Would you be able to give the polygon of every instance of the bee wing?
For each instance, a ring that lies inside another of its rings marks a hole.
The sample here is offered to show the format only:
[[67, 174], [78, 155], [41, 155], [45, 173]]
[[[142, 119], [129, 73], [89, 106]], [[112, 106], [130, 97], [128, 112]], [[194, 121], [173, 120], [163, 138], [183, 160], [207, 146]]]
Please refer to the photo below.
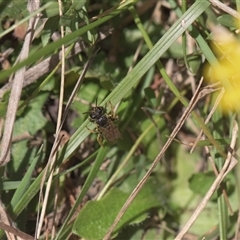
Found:
[[102, 134], [106, 140], [110, 143], [115, 143], [117, 140], [122, 138], [122, 136], [116, 125], [111, 121], [109, 121], [107, 127], [99, 127], [99, 129]]

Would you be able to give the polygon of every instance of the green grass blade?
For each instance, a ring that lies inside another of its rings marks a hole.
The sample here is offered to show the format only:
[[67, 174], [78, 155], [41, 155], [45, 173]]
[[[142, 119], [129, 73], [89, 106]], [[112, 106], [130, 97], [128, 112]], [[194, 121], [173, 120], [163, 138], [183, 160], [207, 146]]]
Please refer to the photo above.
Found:
[[15, 192], [10, 204], [12, 209], [13, 207], [14, 209], [14, 205], [15, 207], [19, 201], [21, 201], [22, 196], [24, 195], [29, 186], [31, 182], [32, 176], [32, 174], [34, 170], [38, 160], [43, 157], [42, 156], [41, 151], [42, 153], [42, 148], [41, 146], [37, 155], [33, 160], [28, 170], [17, 189]]

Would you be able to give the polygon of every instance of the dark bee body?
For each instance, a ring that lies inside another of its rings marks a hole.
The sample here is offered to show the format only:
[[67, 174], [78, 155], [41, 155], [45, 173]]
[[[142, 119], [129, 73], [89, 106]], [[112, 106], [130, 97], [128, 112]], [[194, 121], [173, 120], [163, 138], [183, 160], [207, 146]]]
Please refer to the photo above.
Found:
[[98, 126], [94, 129], [92, 130], [88, 129], [91, 131], [99, 134], [98, 137], [98, 141], [100, 145], [102, 145], [103, 137], [111, 144], [115, 143], [118, 139], [122, 138], [122, 136], [117, 127], [114, 123], [118, 118], [117, 117], [114, 113], [112, 105], [111, 104], [111, 109], [110, 113], [107, 113], [107, 109], [101, 106], [92, 107], [89, 112], [89, 120], [94, 123]]

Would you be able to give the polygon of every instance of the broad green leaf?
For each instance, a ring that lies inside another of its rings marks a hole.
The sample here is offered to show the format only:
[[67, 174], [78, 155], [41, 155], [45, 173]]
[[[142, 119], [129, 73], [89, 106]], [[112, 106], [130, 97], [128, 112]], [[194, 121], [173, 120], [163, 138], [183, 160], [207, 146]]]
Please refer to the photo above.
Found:
[[58, 15], [53, 17], [52, 17], [47, 20], [45, 24], [44, 28], [41, 35], [42, 43], [43, 46], [46, 46], [49, 42], [54, 31], [58, 28], [59, 24], [59, 17]]
[[191, 190], [195, 193], [199, 194], [203, 196], [205, 195], [210, 187], [214, 181], [216, 177], [213, 172], [208, 172], [206, 173], [197, 173], [191, 176], [191, 177], [189, 180], [189, 186]]
[[[34, 137], [37, 131], [43, 129], [47, 122], [46, 118], [44, 117], [42, 112], [42, 108], [48, 96], [48, 93], [42, 93], [35, 97], [32, 101], [24, 110], [22, 114], [16, 119], [14, 127], [14, 131], [13, 136], [16, 137], [20, 137], [27, 133]], [[11, 151], [12, 156], [12, 160], [7, 166], [10, 175], [12, 176], [13, 180], [17, 180], [21, 179], [26, 167], [28, 167], [31, 159], [35, 156], [36, 152], [36, 148], [30, 147], [29, 146], [28, 140], [21, 140], [13, 144], [12, 153]]]
[[[84, 206], [74, 224], [73, 231], [77, 235], [89, 240], [94, 239], [102, 239], [103, 237], [114, 220], [117, 214], [125, 202], [129, 195], [129, 193], [122, 192], [122, 191], [113, 187], [108, 193], [102, 200], [98, 201], [90, 201]], [[125, 226], [129, 224], [135, 224], [140, 222], [144, 220], [147, 216], [147, 211], [154, 207], [158, 207], [163, 204], [159, 201], [159, 197], [156, 191], [157, 186], [152, 181], [148, 181], [131, 205], [120, 221], [116, 228], [116, 233]]]
[[50, 17], [58, 16], [59, 14], [59, 6], [58, 2], [52, 2], [51, 6], [46, 9], [43, 13], [43, 16], [47, 18], [52, 18]]
[[45, 125], [47, 121], [42, 112], [42, 108], [45, 103], [49, 93], [42, 93], [37, 96], [36, 96], [25, 109], [24, 113], [20, 116], [18, 118], [15, 123], [14, 128], [14, 136], [28, 132], [32, 135], [34, 135], [38, 130], [43, 128]]
[[87, 1], [85, 0], [80, 0], [82, 1], [77, 0], [73, 0], [72, 2], [72, 6], [75, 10], [79, 10], [85, 5]]
[[229, 27], [233, 29], [237, 29], [239, 24], [238, 20], [232, 16], [228, 14], [225, 14], [221, 15], [218, 19], [217, 17], [218, 22], [224, 26]]
[[151, 105], [152, 106], [156, 106], [156, 97], [154, 91], [151, 87], [148, 87], [144, 89], [144, 92], [146, 97], [148, 101]]
[[[0, 28], [0, 32], [2, 32], [3, 31], [2, 26], [3, 21], [12, 18], [14, 18], [15, 22], [16, 20], [20, 20], [22, 18], [21, 14], [26, 8], [26, 3], [25, 1], [13, 0], [11, 1], [1, 0], [0, 3], [1, 8], [0, 11], [1, 12], [0, 17], [0, 23], [1, 21]], [[4, 11], [1, 10], [4, 9]]]

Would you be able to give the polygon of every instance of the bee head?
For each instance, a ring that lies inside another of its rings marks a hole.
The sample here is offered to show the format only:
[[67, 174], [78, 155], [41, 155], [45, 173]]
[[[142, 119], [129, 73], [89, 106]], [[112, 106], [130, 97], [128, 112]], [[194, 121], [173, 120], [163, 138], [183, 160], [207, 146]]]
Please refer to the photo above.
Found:
[[89, 113], [89, 117], [92, 119], [96, 120], [98, 119], [106, 113], [106, 109], [104, 107], [100, 106], [98, 106], [91, 108], [91, 109]]

